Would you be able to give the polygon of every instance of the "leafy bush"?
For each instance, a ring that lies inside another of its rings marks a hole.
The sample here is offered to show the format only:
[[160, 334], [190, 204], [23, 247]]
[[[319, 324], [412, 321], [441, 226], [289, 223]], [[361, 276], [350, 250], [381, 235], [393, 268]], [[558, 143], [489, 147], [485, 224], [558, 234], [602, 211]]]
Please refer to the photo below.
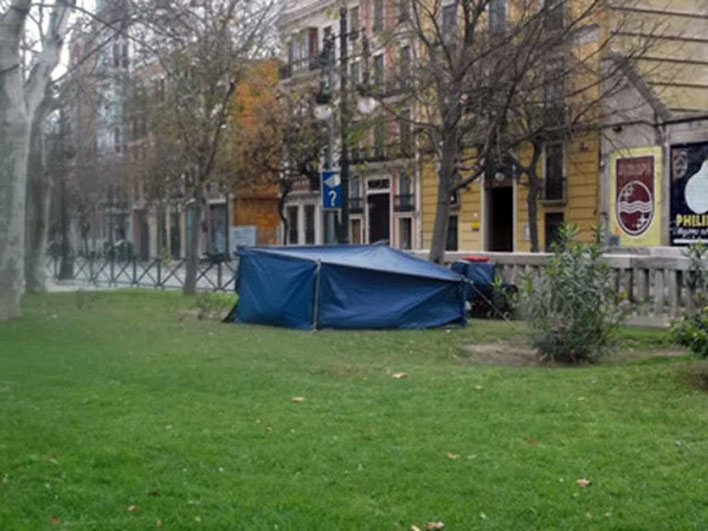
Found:
[[674, 322], [671, 329], [673, 339], [679, 344], [687, 347], [701, 358], [708, 358], [708, 301], [706, 295], [708, 291], [708, 274], [704, 265], [704, 260], [708, 252], [708, 247], [700, 242], [689, 247], [686, 254], [690, 261], [687, 282], [696, 310], [685, 312], [682, 318]]
[[554, 254], [540, 274], [534, 277], [526, 276], [521, 289], [521, 302], [532, 329], [532, 342], [542, 357], [565, 363], [593, 362], [615, 345], [615, 332], [625, 316], [609, 265], [602, 258], [602, 252], [598, 243], [586, 243], [572, 242], [577, 233], [577, 226], [565, 225], [559, 231], [558, 240], [554, 247]]
[[685, 314], [680, 320], [674, 322], [671, 330], [674, 341], [679, 344], [687, 347], [701, 358], [708, 358], [708, 305], [699, 311]]

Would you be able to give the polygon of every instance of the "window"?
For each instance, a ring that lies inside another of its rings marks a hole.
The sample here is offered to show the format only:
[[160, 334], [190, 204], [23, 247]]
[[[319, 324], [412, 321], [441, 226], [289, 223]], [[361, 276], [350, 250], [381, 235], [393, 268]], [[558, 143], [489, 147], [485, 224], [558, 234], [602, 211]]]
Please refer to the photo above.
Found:
[[544, 194], [543, 199], [551, 201], [560, 201], [564, 199], [564, 148], [561, 142], [547, 144], [545, 147], [545, 165]]
[[384, 57], [383, 53], [378, 55], [374, 56], [374, 65], [373, 63], [374, 71], [374, 91], [381, 93], [384, 91]]
[[287, 208], [288, 231], [288, 235], [287, 244], [298, 244], [298, 206], [291, 206]]
[[349, 30], [351, 34], [350, 39], [354, 40], [358, 38], [359, 26], [359, 8], [360, 7], [356, 6], [349, 9]]
[[383, 115], [379, 115], [375, 118], [374, 127], [374, 154], [377, 159], [383, 158], [384, 154], [386, 136], [385, 129], [385, 123]]
[[401, 88], [404, 88], [408, 85], [410, 73], [411, 63], [410, 46], [403, 46], [400, 50], [400, 60], [399, 79]]
[[552, 29], [559, 29], [565, 26], [565, 0], [544, 0], [544, 8], [546, 9], [545, 20], [547, 28]]
[[551, 252], [553, 244], [558, 241], [559, 234], [559, 230], [564, 221], [564, 215], [561, 211], [560, 213], [545, 213], [545, 248], [546, 252]]
[[454, 3], [442, 7], [442, 38], [446, 40], [451, 37], [456, 29], [457, 23], [457, 5]]
[[406, 22], [409, 18], [409, 10], [410, 8], [408, 0], [398, 0], [398, 22]]
[[401, 212], [412, 211], [414, 208], [414, 195], [412, 189], [412, 185], [411, 178], [408, 172], [402, 171], [398, 177], [398, 192], [394, 199], [394, 210]]
[[352, 85], [355, 87], [360, 83], [360, 63], [357, 61], [351, 64], [350, 71], [350, 77]]
[[305, 216], [305, 244], [315, 244], [315, 209], [314, 205], [306, 205], [304, 214]]
[[362, 219], [355, 218], [350, 220], [351, 238], [351, 243], [357, 245], [363, 243], [362, 234]]
[[449, 221], [446, 244], [446, 251], [458, 251], [458, 216], [449, 216]]
[[373, 30], [376, 31], [383, 29], [383, 0], [374, 0], [373, 26]]
[[350, 195], [349, 193], [351, 199], [356, 199], [361, 197], [360, 183], [360, 179], [357, 175], [350, 180]]
[[410, 250], [412, 247], [412, 220], [409, 216], [404, 218], [399, 218], [399, 248], [405, 250]]
[[309, 60], [309, 65], [311, 69], [318, 66], [319, 42], [318, 28], [314, 27], [308, 28], [307, 39], [308, 45], [307, 52]]
[[409, 109], [401, 111], [399, 119], [399, 135], [401, 156], [406, 157], [412, 156], [412, 145], [411, 122], [410, 124], [411, 117], [411, 113]]
[[491, 33], [502, 32], [506, 29], [506, 12], [507, 4], [506, 0], [491, 0], [489, 7], [489, 29]]

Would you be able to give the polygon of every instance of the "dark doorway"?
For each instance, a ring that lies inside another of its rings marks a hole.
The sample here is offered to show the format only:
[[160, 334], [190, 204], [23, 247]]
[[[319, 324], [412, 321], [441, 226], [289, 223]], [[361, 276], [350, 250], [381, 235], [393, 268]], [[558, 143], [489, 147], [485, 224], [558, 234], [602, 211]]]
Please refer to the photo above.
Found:
[[507, 252], [513, 252], [513, 187], [495, 187], [486, 189], [488, 205], [488, 220], [487, 224], [488, 246], [488, 251]]
[[369, 242], [374, 243], [383, 240], [389, 241], [390, 237], [390, 196], [387, 192], [386, 194], [374, 194], [367, 197], [369, 217]]
[[561, 211], [560, 213], [545, 213], [545, 248], [546, 252], [553, 252], [553, 244], [557, 242], [559, 238], [559, 231], [564, 221], [564, 215]]

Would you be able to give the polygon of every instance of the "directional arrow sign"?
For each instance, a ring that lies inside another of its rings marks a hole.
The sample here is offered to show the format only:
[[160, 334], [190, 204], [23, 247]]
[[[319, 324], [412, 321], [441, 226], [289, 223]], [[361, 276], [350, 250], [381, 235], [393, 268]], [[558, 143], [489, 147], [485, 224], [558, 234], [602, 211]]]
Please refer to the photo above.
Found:
[[326, 170], [321, 172], [321, 194], [323, 210], [337, 210], [342, 208], [342, 194], [341, 177], [339, 171], [333, 170]]

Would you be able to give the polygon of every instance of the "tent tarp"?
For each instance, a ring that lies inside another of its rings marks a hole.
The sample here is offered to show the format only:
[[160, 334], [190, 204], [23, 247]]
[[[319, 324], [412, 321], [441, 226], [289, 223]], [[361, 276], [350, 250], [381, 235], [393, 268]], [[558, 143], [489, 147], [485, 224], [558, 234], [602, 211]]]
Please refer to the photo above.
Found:
[[239, 301], [234, 313], [236, 322], [271, 324], [303, 329], [320, 328], [423, 328], [450, 325], [464, 325], [466, 321], [465, 305], [467, 286], [460, 275], [447, 269], [383, 245], [365, 246], [340, 246], [239, 248], [240, 263], [236, 289], [239, 293]]

